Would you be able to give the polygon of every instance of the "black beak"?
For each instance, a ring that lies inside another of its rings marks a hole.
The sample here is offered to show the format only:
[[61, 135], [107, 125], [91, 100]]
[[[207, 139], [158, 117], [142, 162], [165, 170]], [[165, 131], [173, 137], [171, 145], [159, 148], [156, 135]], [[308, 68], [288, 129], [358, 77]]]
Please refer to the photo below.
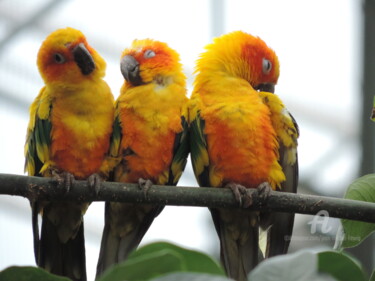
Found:
[[271, 83], [262, 83], [264, 84], [259, 84], [256, 88], [256, 90], [266, 92], [274, 93], [275, 91], [275, 84]]
[[127, 55], [122, 58], [120, 66], [121, 68], [121, 72], [125, 80], [132, 84], [134, 86], [142, 85], [143, 83], [141, 76], [140, 77], [139, 65], [138, 61], [132, 56], [131, 55]]
[[74, 58], [74, 59], [76, 63], [80, 69], [83, 75], [88, 75], [93, 72], [95, 68], [95, 64], [93, 59], [91, 55], [84, 45], [85, 44], [81, 43], [75, 47], [72, 51]]

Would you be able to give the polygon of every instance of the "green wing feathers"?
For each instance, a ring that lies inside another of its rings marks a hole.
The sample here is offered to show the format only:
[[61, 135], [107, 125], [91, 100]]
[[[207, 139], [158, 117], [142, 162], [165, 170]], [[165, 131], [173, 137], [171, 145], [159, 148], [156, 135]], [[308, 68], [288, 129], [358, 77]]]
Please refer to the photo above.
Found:
[[298, 126], [295, 120], [292, 115], [288, 112], [286, 108], [278, 96], [272, 93], [264, 92], [258, 92], [263, 101], [268, 107], [270, 111], [270, 115], [272, 124], [275, 130], [280, 146], [280, 161], [288, 164], [289, 165], [294, 165], [297, 161], [297, 140], [299, 136], [299, 131]]
[[52, 126], [49, 118], [50, 116], [51, 104], [47, 100], [42, 98], [43, 88], [41, 92], [33, 103], [30, 108], [30, 121], [27, 134], [25, 146], [25, 171], [31, 176], [41, 176], [43, 166], [49, 162], [49, 152], [51, 141], [51, 132]]
[[194, 173], [198, 182], [200, 186], [210, 186], [209, 179], [209, 160], [207, 148], [207, 144], [206, 137], [204, 133], [205, 124], [204, 120], [200, 116], [200, 110], [194, 110], [189, 113], [190, 115], [190, 139], [191, 159]]
[[120, 148], [122, 136], [122, 131], [120, 119], [119, 114], [118, 107], [116, 106], [115, 114], [114, 118], [112, 134], [110, 138], [110, 144], [109, 151], [106, 156], [101, 166], [100, 171], [103, 177], [111, 181], [114, 181], [114, 171], [122, 159]]
[[116, 113], [113, 125], [113, 130], [110, 142], [110, 156], [113, 157], [119, 157], [120, 153], [120, 145], [122, 137], [122, 131], [119, 116], [116, 109]]
[[[298, 125], [293, 117], [288, 111], [278, 96], [272, 93], [260, 92], [259, 94], [262, 98], [264, 103], [268, 106], [270, 113], [271, 121], [275, 130], [279, 144], [279, 162], [287, 179], [281, 183], [281, 191], [297, 193], [298, 177], [298, 168], [297, 141], [299, 134]], [[270, 257], [287, 253], [289, 246], [294, 224], [294, 214], [274, 212], [262, 214], [263, 221], [262, 226], [264, 229], [268, 229], [267, 244], [265, 256]], [[270, 224], [273, 227], [269, 228]]]
[[187, 162], [187, 158], [189, 153], [189, 133], [187, 120], [186, 116], [182, 115], [181, 120], [182, 131], [176, 135], [174, 145], [173, 154], [173, 158], [170, 169], [169, 174], [168, 185], [177, 185], [178, 181], [180, 178], [185, 168]]

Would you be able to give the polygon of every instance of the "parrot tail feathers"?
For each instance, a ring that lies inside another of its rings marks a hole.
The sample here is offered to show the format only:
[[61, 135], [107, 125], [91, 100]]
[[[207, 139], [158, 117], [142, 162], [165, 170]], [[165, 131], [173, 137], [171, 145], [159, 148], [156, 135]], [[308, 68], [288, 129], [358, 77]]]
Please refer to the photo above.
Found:
[[121, 238], [111, 233], [111, 231], [109, 223], [105, 223], [105, 224], [102, 236], [100, 251], [97, 267], [96, 276], [96, 280], [102, 275], [104, 271], [110, 267], [110, 266], [118, 263], [118, 250], [120, 246]]
[[219, 212], [216, 210], [211, 209], [211, 211], [220, 240], [220, 254], [222, 263], [228, 276], [236, 280], [242, 281], [246, 281], [249, 273], [259, 262], [263, 257], [259, 247], [259, 227], [257, 224], [253, 226], [249, 225], [249, 223], [245, 229], [240, 228], [233, 231], [233, 225], [228, 225], [218, 216]]
[[106, 271], [110, 267], [127, 259], [130, 254], [137, 248], [156, 216], [163, 210], [164, 206], [153, 207], [143, 218], [140, 222], [134, 224], [132, 230], [121, 235], [113, 230], [111, 228], [110, 222], [113, 221], [113, 214], [109, 203], [106, 203], [105, 210], [105, 224], [103, 232], [99, 257], [97, 266], [96, 279]]
[[247, 276], [252, 269], [258, 264], [259, 260], [260, 252], [258, 243], [259, 237], [259, 231], [258, 227], [252, 227], [248, 234], [248, 238], [244, 244], [241, 243], [241, 241], [231, 239], [229, 233], [223, 233], [220, 238], [221, 250], [221, 259], [228, 276], [236, 280], [243, 281], [247, 281]]
[[273, 223], [268, 231], [266, 253], [266, 258], [272, 257], [278, 255], [287, 254], [293, 229], [294, 221], [294, 213], [274, 213]]
[[105, 223], [103, 231], [100, 250], [97, 267], [96, 276], [96, 280], [108, 269], [112, 266], [117, 264], [126, 259], [129, 255], [139, 244], [144, 234], [140, 236], [139, 232], [138, 230], [139, 226], [133, 230], [123, 235], [120, 234], [120, 232], [114, 230], [115, 225], [111, 226], [111, 221], [113, 221], [112, 217], [117, 215], [114, 213], [108, 201], [105, 205]]
[[76, 235], [74, 238], [70, 239], [65, 243], [60, 241], [56, 226], [45, 216], [42, 223], [41, 238], [38, 253], [38, 266], [39, 266], [54, 274], [67, 277], [75, 281], [87, 281], [86, 272], [85, 247], [83, 222], [82, 222]]
[[39, 264], [39, 240], [40, 242], [39, 235], [39, 224], [38, 220], [39, 210], [38, 203], [36, 202], [31, 202], [32, 212], [32, 224], [33, 236], [34, 248], [34, 252], [35, 260], [36, 264]]
[[96, 276], [96, 280], [108, 269], [112, 266], [122, 262], [127, 259], [130, 253], [137, 248], [143, 236], [141, 238], [137, 229], [128, 233], [123, 237], [121, 237], [112, 231], [109, 223], [106, 223], [103, 232], [100, 251], [97, 267]]
[[246, 241], [242, 246], [241, 242], [240, 241], [239, 250], [239, 255], [242, 262], [243, 272], [245, 273], [243, 277], [245, 281], [246, 279], [247, 281], [247, 276], [250, 272], [250, 271], [254, 269], [263, 258], [263, 256], [259, 246], [259, 227], [257, 226], [253, 226], [255, 227], [251, 227], [250, 231], [248, 233], [248, 237]]

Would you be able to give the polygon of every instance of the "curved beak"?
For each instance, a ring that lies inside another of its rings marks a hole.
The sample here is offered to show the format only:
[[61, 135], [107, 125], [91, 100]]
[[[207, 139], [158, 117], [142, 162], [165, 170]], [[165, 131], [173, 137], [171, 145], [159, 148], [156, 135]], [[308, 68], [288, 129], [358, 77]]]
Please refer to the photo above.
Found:
[[275, 84], [273, 83], [262, 83], [255, 87], [256, 90], [266, 92], [274, 93], [275, 91]]
[[95, 68], [95, 64], [93, 59], [90, 53], [87, 49], [83, 43], [81, 43], [74, 47], [72, 51], [74, 59], [76, 63], [80, 69], [83, 75], [88, 75], [93, 72]]
[[138, 62], [133, 56], [129, 55], [125, 55], [121, 60], [120, 66], [121, 68], [121, 72], [125, 80], [132, 84], [132, 85], [137, 86], [143, 84], [142, 77], [141, 79], [139, 68], [139, 64]]

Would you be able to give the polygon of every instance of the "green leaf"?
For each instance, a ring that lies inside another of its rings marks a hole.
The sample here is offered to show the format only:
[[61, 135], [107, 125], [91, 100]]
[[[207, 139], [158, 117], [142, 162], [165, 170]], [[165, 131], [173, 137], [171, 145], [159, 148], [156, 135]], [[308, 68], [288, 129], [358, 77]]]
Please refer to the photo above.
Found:
[[117, 281], [127, 280], [138, 281], [149, 280], [159, 275], [171, 272], [179, 271], [183, 271], [183, 258], [179, 254], [166, 249], [158, 252], [146, 254], [142, 256], [130, 259], [130, 258], [123, 263], [114, 266], [105, 272], [99, 280], [102, 281]]
[[175, 280], [182, 281], [233, 281], [233, 279], [230, 279], [226, 277], [216, 275], [197, 273], [171, 273], [173, 274], [169, 274], [150, 280], [153, 281], [177, 281]]
[[[359, 244], [368, 236], [375, 230], [375, 224], [356, 221], [353, 220], [341, 219], [344, 234], [343, 239], [341, 246], [344, 248], [353, 247]], [[348, 188], [344, 198], [348, 199], [357, 200], [375, 203], [375, 174], [370, 174], [359, 178], [354, 181]]]
[[350, 281], [354, 280], [359, 281], [363, 281], [367, 280], [364, 272], [360, 264], [355, 260], [346, 254], [342, 252], [329, 251], [326, 251], [318, 253], [318, 265], [319, 271], [325, 273], [329, 274], [335, 278], [340, 281]]
[[313, 251], [307, 250], [303, 250], [292, 254], [282, 255], [267, 259], [262, 262], [249, 274], [248, 279], [250, 281], [271, 281], [275, 280], [282, 281], [291, 281], [289, 280], [298, 281], [332, 281], [332, 278], [320, 274], [317, 269], [318, 259], [316, 253]]
[[370, 278], [369, 281], [375, 281], [375, 269], [372, 273]]
[[209, 273], [219, 275], [225, 275], [223, 269], [210, 257], [200, 252], [189, 250], [164, 242], [157, 243], [153, 243], [145, 246], [132, 253], [125, 262], [115, 266], [106, 271], [98, 281], [115, 281], [120, 280], [145, 281], [163, 275], [174, 272], [196, 272]]
[[212, 274], [225, 276], [225, 272], [218, 262], [207, 255], [198, 251], [190, 250], [165, 242], [157, 242], [150, 244], [146, 245], [140, 248], [136, 251], [131, 254], [129, 258], [130, 259], [151, 253], [162, 251], [167, 249], [174, 253], [178, 253], [183, 259], [184, 269], [185, 271], [194, 272], [210, 273]]
[[64, 277], [54, 275], [40, 268], [34, 267], [22, 267], [14, 266], [12, 267], [6, 268], [6, 269], [0, 272], [0, 281], [41, 281], [39, 280], [48, 281], [71, 281], [71, 279]]

